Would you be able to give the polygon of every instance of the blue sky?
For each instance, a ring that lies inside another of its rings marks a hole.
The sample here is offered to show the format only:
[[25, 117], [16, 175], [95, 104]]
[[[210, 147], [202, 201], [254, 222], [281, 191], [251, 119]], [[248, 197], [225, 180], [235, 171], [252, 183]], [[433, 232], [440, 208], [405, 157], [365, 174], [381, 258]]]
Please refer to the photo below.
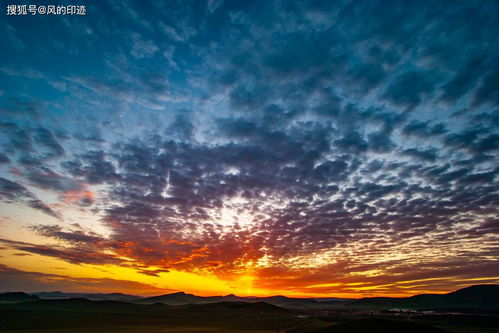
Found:
[[0, 199], [3, 236], [2, 270], [24, 281], [34, 289], [33, 274], [54, 274], [26, 263], [17, 267], [12, 258], [47, 257], [76, 266], [124, 267], [156, 280], [138, 281], [166, 289], [178, 289], [168, 275], [175, 271], [221, 279], [236, 291], [251, 290], [238, 284], [249, 276], [254, 293], [274, 292], [305, 295], [370, 293], [380, 295], [450, 290], [473, 283], [498, 283], [498, 217], [499, 77], [498, 3], [494, 1], [333, 1], [78, 1], [86, 6], [86, 16], [1, 16], [0, 65]]

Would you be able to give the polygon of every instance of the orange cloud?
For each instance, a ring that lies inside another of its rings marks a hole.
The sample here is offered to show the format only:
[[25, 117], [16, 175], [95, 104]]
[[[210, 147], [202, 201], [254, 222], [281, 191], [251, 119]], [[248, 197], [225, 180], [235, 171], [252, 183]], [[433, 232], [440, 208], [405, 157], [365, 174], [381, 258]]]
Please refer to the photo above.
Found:
[[86, 200], [91, 202], [95, 202], [95, 193], [84, 188], [82, 189], [76, 190], [72, 190], [65, 192], [62, 196], [63, 201], [66, 203], [71, 203], [78, 202], [82, 200]]

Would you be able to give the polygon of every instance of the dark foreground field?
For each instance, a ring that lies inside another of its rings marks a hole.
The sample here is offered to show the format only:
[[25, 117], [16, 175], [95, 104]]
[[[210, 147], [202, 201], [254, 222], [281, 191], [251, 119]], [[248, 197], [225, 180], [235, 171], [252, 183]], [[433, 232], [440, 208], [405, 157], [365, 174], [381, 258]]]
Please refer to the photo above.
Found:
[[494, 315], [452, 315], [406, 316], [383, 314], [368, 315], [351, 312], [323, 312], [308, 310], [285, 309], [261, 302], [256, 303], [226, 302], [207, 304], [172, 306], [161, 304], [143, 305], [117, 301], [92, 301], [84, 299], [67, 299], [63, 300], [40, 300], [0, 305], [0, 332], [37, 332], [44, 333], [77, 332], [149, 332], [153, 333], [166, 332], [230, 332], [234, 333], [245, 332], [261, 333], [274, 332], [334, 333], [353, 332], [397, 332], [410, 333], [414, 332], [435, 333], [453, 332], [488, 333], [499, 332], [498, 317]]
[[187, 294], [181, 292], [147, 298], [121, 294], [67, 294], [59, 292], [46, 292], [27, 294], [22, 292], [0, 293], [0, 332], [36, 332], [40, 333], [83, 332], [148, 332], [152, 333], [169, 332], [269, 333], [274, 332], [301, 333], [417, 333], [499, 333], [499, 285], [478, 285], [439, 295], [431, 294], [400, 298], [328, 299], [289, 298], [281, 295], [263, 298], [250, 297], [246, 298], [233, 295], [204, 297]]
[[286, 310], [264, 303], [230, 303], [226, 302], [204, 305], [178, 306], [170, 306], [161, 304], [153, 305], [141, 305], [115, 301], [93, 301], [82, 299], [69, 299], [67, 300], [43, 300], [21, 303], [0, 305], [0, 330], [7, 332], [29, 332], [34, 331], [47, 332], [191, 332], [274, 332], [279, 329], [281, 324], [293, 325], [303, 321], [294, 311]]

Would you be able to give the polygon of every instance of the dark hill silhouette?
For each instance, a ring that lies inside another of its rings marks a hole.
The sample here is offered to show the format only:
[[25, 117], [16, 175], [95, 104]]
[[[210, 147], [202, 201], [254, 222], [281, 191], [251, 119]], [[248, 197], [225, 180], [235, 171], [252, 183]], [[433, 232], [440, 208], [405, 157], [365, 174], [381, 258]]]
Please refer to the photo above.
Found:
[[23, 302], [30, 301], [39, 300], [40, 298], [36, 296], [27, 294], [23, 292], [8, 292], [6, 293], [1, 293], [0, 296], [0, 302]]
[[239, 302], [250, 303], [263, 302], [283, 308], [302, 309], [374, 309], [382, 310], [397, 309], [424, 310], [454, 310], [479, 311], [483, 310], [495, 312], [499, 311], [499, 285], [476, 285], [445, 294], [425, 294], [402, 298], [377, 297], [354, 300], [348, 299], [324, 300], [318, 301], [311, 298], [291, 298], [284, 296], [258, 297], [241, 297], [234, 295], [204, 297], [180, 292], [157, 296], [144, 298], [136, 296], [117, 293], [101, 294], [77, 293], [63, 293], [58, 291], [33, 293], [29, 295], [21, 292], [0, 294], [0, 302], [16, 302], [33, 301], [39, 299], [58, 299], [81, 298], [89, 300], [108, 301], [120, 301], [148, 305], [156, 303], [175, 306], [182, 306], [192, 304], [208, 304], [222, 302]]
[[12, 303], [8, 305], [8, 309], [39, 310], [64, 311], [106, 312], [122, 312], [124, 313], [132, 311], [147, 311], [150, 309], [159, 308], [181, 311], [209, 312], [234, 311], [251, 313], [272, 312], [279, 312], [286, 313], [288, 310], [263, 302], [256, 302], [252, 303], [246, 302], [221, 302], [202, 304], [191, 304], [180, 306], [171, 306], [160, 303], [148, 304], [139, 304], [121, 301], [106, 300], [102, 301], [97, 301], [80, 298], [73, 298], [69, 299], [38, 299], [33, 301]]
[[171, 306], [160, 304], [144, 305], [118, 301], [95, 301], [75, 298], [71, 299], [38, 300], [32, 302], [6, 303], [0, 304], [0, 331], [7, 330], [24, 330], [35, 331], [41, 329], [58, 329], [57, 332], [73, 332], [85, 328], [85, 332], [162, 332], [166, 330], [170, 332], [204, 332], [208, 331], [228, 333], [246, 331], [269, 331], [286, 324], [294, 324], [300, 320], [292, 310], [278, 308], [267, 303], [221, 302], [209, 304], [200, 304], [176, 306]]
[[211, 303], [221, 301], [223, 297], [219, 296], [215, 297], [203, 297], [185, 293], [183, 292], [178, 292], [174, 293], [168, 294], [158, 296], [150, 297], [137, 300], [137, 303], [144, 304], [161, 303], [169, 305], [177, 305], [196, 304], [200, 304]]
[[203, 297], [181, 292], [140, 299], [134, 302], [141, 304], [147, 304], [160, 303], [170, 305], [205, 304], [230, 301], [235, 302], [263, 302], [285, 308], [318, 309], [358, 308], [367, 309], [409, 309], [414, 310], [435, 309], [468, 309], [499, 310], [499, 285], [476, 285], [446, 294], [425, 294], [402, 298], [377, 297], [355, 300], [347, 299], [343, 300], [339, 299], [323, 301], [319, 301], [309, 298], [290, 298], [285, 296], [257, 297], [239, 297], [234, 295]]
[[446, 294], [426, 294], [418, 295], [406, 298], [385, 298], [381, 297], [369, 298], [365, 298], [348, 303], [347, 307], [356, 308], [385, 309], [392, 309], [396, 308], [403, 309], [419, 310], [430, 309], [436, 310], [449, 309], [459, 310], [470, 309], [499, 310], [499, 285], [477, 285], [465, 288]]
[[13, 309], [34, 310], [38, 311], [42, 310], [59, 311], [83, 311], [90, 312], [94, 311], [103, 312], [125, 312], [133, 310], [135, 311], [147, 307], [144, 305], [140, 305], [127, 302], [107, 300], [105, 301], [95, 301], [82, 298], [72, 298], [68, 299], [39, 299], [28, 302], [20, 302], [10, 305], [9, 308]]
[[279, 307], [292, 308], [323, 308], [333, 305], [337, 305], [338, 301], [320, 302], [312, 299], [302, 298], [290, 298], [285, 296], [257, 297], [240, 297], [232, 294], [224, 296], [217, 296], [203, 297], [181, 292], [175, 293], [140, 299], [134, 302], [141, 304], [146, 304], [161, 303], [169, 305], [205, 304], [223, 302], [244, 302], [248, 303], [263, 302]]
[[452, 292], [446, 295], [449, 300], [450, 301], [456, 304], [472, 304], [478, 307], [483, 306], [487, 306], [493, 308], [498, 308], [499, 304], [499, 285], [475, 285]]
[[58, 291], [51, 291], [49, 292], [40, 292], [30, 293], [30, 295], [34, 295], [39, 297], [43, 299], [56, 299], [79, 298], [84, 298], [92, 300], [117, 300], [128, 301], [142, 298], [139, 296], [131, 295], [119, 293], [66, 293]]
[[224, 302], [226, 301], [209, 304], [201, 304], [191, 305], [189, 309], [203, 309], [207, 311], [233, 310], [245, 312], [254, 312], [252, 313], [265, 312], [267, 313], [272, 312], [281, 312], [286, 311], [282, 308], [265, 302]]

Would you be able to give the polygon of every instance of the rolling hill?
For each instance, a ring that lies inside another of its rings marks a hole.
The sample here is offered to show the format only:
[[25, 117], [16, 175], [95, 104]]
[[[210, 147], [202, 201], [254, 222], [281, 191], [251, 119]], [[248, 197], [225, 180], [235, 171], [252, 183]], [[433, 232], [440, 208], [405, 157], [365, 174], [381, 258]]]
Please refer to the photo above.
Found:
[[337, 301], [322, 301], [320, 302], [313, 299], [303, 298], [291, 298], [284, 296], [258, 297], [239, 297], [234, 295], [203, 297], [184, 293], [183, 291], [175, 293], [140, 299], [135, 301], [136, 303], [143, 304], [147, 304], [160, 303], [170, 305], [204, 304], [223, 302], [244, 302], [249, 303], [264, 302], [276, 306], [287, 308], [323, 308], [336, 307], [343, 302]]
[[336, 309], [353, 310], [366, 309], [383, 310], [396, 309], [419, 310], [478, 310], [499, 311], [499, 285], [476, 285], [445, 294], [424, 294], [403, 298], [378, 297], [358, 299], [322, 299], [318, 300], [310, 298], [292, 298], [284, 296], [258, 297], [241, 297], [234, 295], [204, 297], [181, 292], [143, 298], [138, 296], [116, 293], [103, 294], [99, 293], [65, 293], [57, 291], [33, 293], [29, 294], [21, 292], [10, 292], [0, 294], [0, 302], [16, 302], [35, 301], [40, 299], [55, 300], [60, 300], [77, 298], [98, 301], [119, 301], [145, 305], [158, 303], [173, 306], [181, 306], [193, 304], [209, 304], [223, 302], [232, 302], [255, 303], [262, 302], [283, 308], [300, 309]]
[[477, 285], [465, 288], [446, 294], [423, 294], [405, 298], [386, 298], [382, 297], [366, 298], [347, 303], [347, 307], [353, 308], [376, 309], [402, 309], [419, 310], [430, 309], [434, 310], [449, 309], [472, 309], [495, 310], [499, 310], [499, 285]]
[[0, 296], [0, 302], [23, 302], [30, 301], [39, 300], [40, 298], [34, 295], [30, 295], [23, 292], [7, 292], [5, 293], [1, 293]]
[[128, 301], [140, 299], [142, 298], [139, 296], [131, 295], [119, 293], [66, 293], [58, 291], [52, 291], [48, 292], [40, 292], [30, 293], [30, 295], [34, 295], [40, 298], [45, 299], [58, 299], [79, 298], [83, 298], [91, 300], [115, 300]]

